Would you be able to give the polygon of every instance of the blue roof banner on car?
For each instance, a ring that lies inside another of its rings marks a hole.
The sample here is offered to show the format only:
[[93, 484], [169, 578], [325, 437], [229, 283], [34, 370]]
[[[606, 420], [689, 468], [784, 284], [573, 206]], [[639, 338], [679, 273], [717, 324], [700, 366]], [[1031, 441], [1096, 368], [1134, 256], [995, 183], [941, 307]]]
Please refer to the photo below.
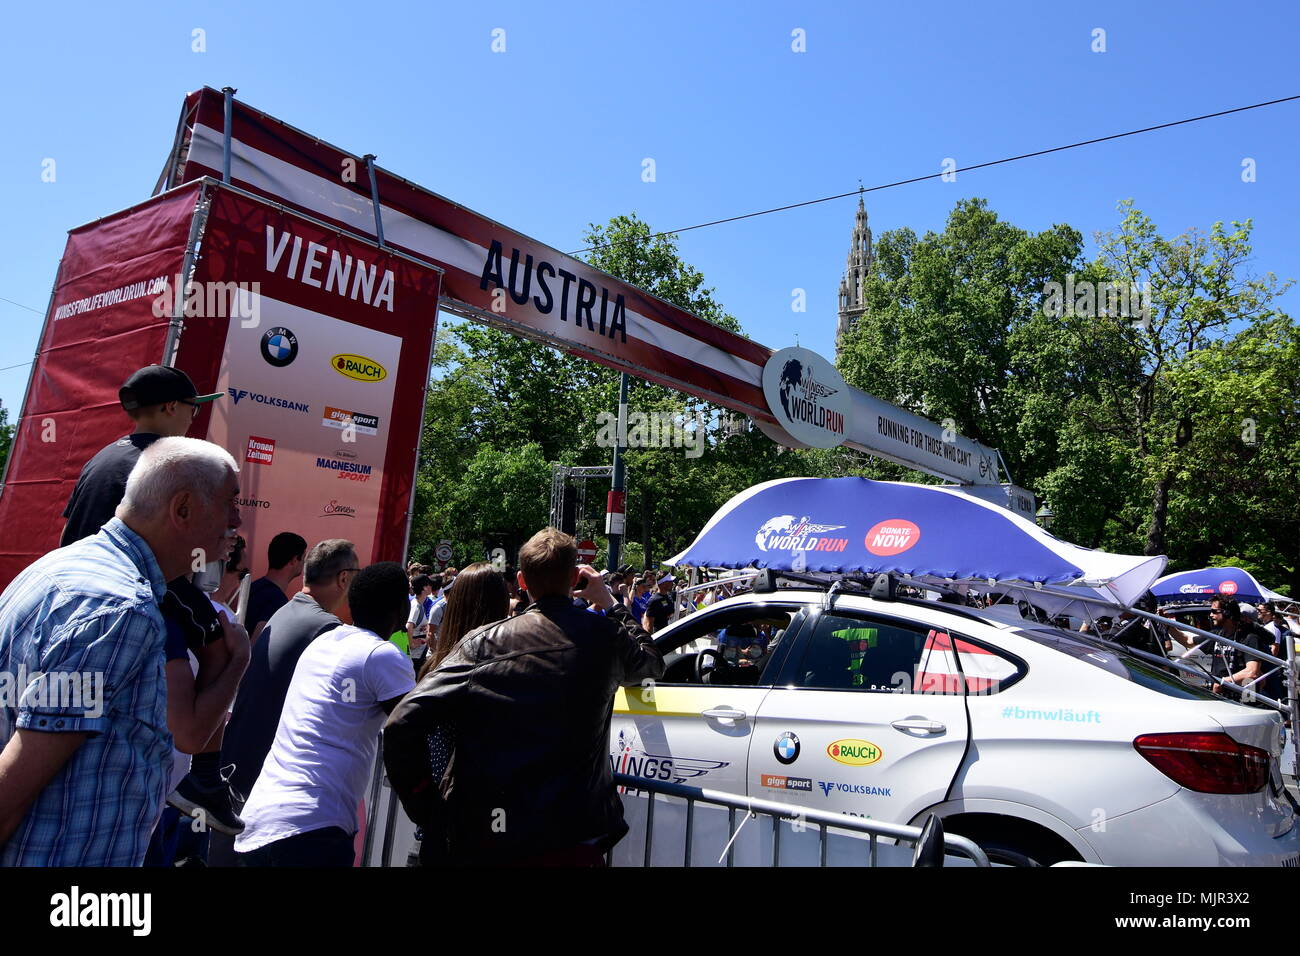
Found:
[[1031, 585], [1082, 585], [1101, 589], [1111, 598], [1127, 605], [1141, 595], [1164, 569], [1166, 557], [1120, 555], [1088, 549], [1057, 539], [1029, 520], [954, 487], [875, 481], [863, 478], [792, 478], [763, 483], [741, 492], [721, 507], [689, 547], [665, 564], [734, 568], [751, 567], [814, 573], [887, 572], [933, 581], [1022, 582]]

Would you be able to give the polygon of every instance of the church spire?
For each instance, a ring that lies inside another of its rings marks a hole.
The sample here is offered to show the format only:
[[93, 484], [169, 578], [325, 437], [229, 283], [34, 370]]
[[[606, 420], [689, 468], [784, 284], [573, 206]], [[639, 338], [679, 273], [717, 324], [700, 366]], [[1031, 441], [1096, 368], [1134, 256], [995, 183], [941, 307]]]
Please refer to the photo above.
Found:
[[837, 342], [846, 333], [853, 322], [864, 310], [863, 283], [870, 271], [873, 260], [872, 237], [863, 196], [860, 190], [858, 206], [845, 273], [840, 284], [837, 332]]

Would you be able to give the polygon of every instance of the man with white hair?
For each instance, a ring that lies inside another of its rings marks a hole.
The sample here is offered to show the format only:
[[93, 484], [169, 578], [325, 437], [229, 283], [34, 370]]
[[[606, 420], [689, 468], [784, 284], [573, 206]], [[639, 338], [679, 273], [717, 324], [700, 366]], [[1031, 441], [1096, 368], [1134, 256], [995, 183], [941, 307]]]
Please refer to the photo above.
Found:
[[[223, 552], [226, 538], [239, 526], [237, 464], [227, 452], [209, 441], [168, 436], [150, 444], [132, 470], [116, 514], [97, 534], [45, 555], [19, 575], [0, 596], [0, 691], [0, 733], [0, 866], [138, 866], [143, 861], [150, 835], [164, 805], [173, 739], [168, 731], [163, 619], [158, 607], [169, 581], [190, 572], [195, 561]], [[247, 635], [223, 617], [224, 638], [232, 653], [247, 656]]]

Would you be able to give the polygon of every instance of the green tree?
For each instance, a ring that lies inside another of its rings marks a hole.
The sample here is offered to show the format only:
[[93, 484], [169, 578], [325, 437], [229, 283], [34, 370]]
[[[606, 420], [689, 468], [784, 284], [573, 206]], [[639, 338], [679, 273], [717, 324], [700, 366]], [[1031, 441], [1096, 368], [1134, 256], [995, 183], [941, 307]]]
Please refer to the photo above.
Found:
[[[1080, 233], [1062, 224], [1035, 235], [999, 219], [982, 198], [960, 201], [949, 215], [944, 231], [918, 237], [908, 228], [885, 232], [877, 242], [873, 267], [862, 288], [867, 309], [840, 342], [837, 365], [848, 383], [938, 423], [950, 419], [957, 431], [1000, 451], [1017, 482], [1028, 487], [1056, 455], [1050, 402], [1036, 390], [1017, 386], [1017, 379], [1035, 373], [1038, 357], [1026, 349], [1032, 339], [1024, 334], [1039, 316], [1045, 283], [1062, 280], [1076, 265], [1083, 244]], [[1035, 402], [1034, 428], [1025, 429], [1026, 416]]]
[[1245, 269], [1252, 256], [1250, 221], [1231, 223], [1231, 231], [1216, 221], [1208, 234], [1192, 229], [1170, 240], [1160, 235], [1152, 221], [1127, 200], [1119, 205], [1124, 214], [1119, 230], [1100, 234], [1098, 264], [1121, 289], [1142, 289], [1150, 303], [1143, 316], [1122, 316], [1101, 308], [1092, 327], [1100, 337], [1119, 341], [1115, 386], [1095, 410], [1098, 428], [1108, 428], [1127, 437], [1150, 496], [1144, 554], [1166, 553], [1170, 497], [1180, 477], [1195, 467], [1199, 390], [1194, 384], [1198, 350], [1212, 348], [1231, 337], [1233, 327], [1250, 326], [1275, 318], [1269, 304], [1286, 289], [1272, 274], [1252, 278]]
[[8, 422], [8, 411], [0, 401], [0, 473], [2, 473], [11, 450], [15, 426]]

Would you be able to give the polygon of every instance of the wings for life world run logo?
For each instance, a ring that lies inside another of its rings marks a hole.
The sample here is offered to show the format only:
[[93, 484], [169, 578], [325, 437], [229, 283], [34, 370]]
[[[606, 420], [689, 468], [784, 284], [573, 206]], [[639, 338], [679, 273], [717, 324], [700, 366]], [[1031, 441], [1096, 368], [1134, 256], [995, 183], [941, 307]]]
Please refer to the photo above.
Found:
[[851, 406], [851, 394], [835, 367], [815, 352], [795, 346], [773, 353], [765, 363], [762, 375], [762, 386], [766, 402], [781, 429], [802, 446], [830, 448], [840, 444], [848, 437], [848, 416]]
[[772, 517], [760, 527], [755, 537], [756, 545], [763, 551], [818, 552], [841, 552], [846, 549], [849, 538], [826, 536], [825, 533], [842, 529], [844, 525], [812, 523], [807, 515], [797, 519], [792, 514]]
[[647, 752], [635, 732], [620, 729], [610, 757], [612, 772], [644, 778], [683, 783], [727, 766], [728, 762], [686, 757], [672, 754], [657, 754]]
[[270, 329], [262, 336], [260, 347], [262, 358], [272, 366], [279, 368], [287, 366], [292, 363], [297, 356], [299, 348], [297, 339], [293, 332], [285, 327], [275, 327]]
[[812, 368], [805, 368], [802, 362], [796, 359], [790, 359], [784, 363], [780, 378], [779, 390], [780, 402], [788, 420], [811, 424], [842, 436], [845, 431], [845, 418], [843, 414], [827, 408], [821, 404], [822, 400], [836, 394], [841, 390], [817, 381]]

